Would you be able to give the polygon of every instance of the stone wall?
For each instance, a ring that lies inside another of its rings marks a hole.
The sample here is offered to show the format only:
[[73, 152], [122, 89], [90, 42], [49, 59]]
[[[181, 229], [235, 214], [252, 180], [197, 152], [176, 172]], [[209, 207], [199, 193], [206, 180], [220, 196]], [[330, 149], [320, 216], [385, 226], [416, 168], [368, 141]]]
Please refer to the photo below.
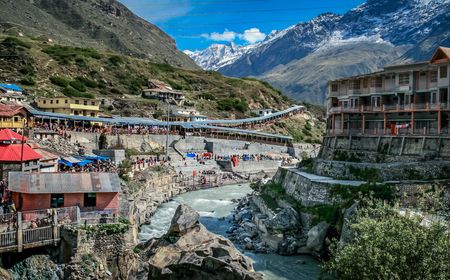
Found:
[[307, 178], [291, 170], [283, 168], [279, 168], [277, 172], [273, 178], [273, 182], [281, 184], [285, 190], [287, 195], [291, 196], [293, 198], [299, 203], [305, 206], [319, 205], [326, 204], [333, 204], [334, 202], [333, 198], [329, 194], [329, 190], [332, 185], [328, 183], [320, 182], [314, 182]]
[[278, 169], [281, 165], [281, 161], [273, 160], [266, 160], [262, 161], [239, 161], [239, 165], [234, 168], [231, 161], [216, 161], [221, 168], [221, 170], [228, 172], [235, 172], [241, 174], [253, 174], [258, 173], [263, 171], [267, 174], [275, 174]]
[[337, 136], [325, 136], [320, 157], [323, 159], [331, 160], [335, 158], [337, 152], [345, 153], [350, 157], [358, 159], [364, 162], [394, 162], [415, 160], [422, 159], [431, 159], [435, 158], [446, 159], [450, 159], [450, 138], [429, 136]]
[[358, 180], [382, 182], [389, 181], [428, 180], [444, 179], [448, 178], [450, 169], [450, 161], [439, 160], [422, 162], [412, 160], [404, 162], [405, 161], [382, 163], [334, 161], [330, 160], [316, 159], [314, 163], [314, 173], [321, 176], [325, 176], [343, 180]]

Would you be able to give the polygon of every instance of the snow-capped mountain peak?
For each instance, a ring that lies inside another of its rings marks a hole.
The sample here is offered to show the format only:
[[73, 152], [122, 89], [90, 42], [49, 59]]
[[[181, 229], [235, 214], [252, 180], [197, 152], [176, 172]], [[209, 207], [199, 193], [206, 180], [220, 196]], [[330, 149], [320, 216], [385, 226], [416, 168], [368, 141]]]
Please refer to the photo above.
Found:
[[234, 62], [243, 55], [255, 47], [257, 45], [249, 45], [245, 46], [237, 45], [232, 42], [228, 45], [222, 44], [213, 44], [207, 48], [203, 50], [194, 50], [196, 51], [185, 50], [184, 53], [191, 57], [196, 63], [204, 69], [209, 70], [217, 70], [221, 68]]

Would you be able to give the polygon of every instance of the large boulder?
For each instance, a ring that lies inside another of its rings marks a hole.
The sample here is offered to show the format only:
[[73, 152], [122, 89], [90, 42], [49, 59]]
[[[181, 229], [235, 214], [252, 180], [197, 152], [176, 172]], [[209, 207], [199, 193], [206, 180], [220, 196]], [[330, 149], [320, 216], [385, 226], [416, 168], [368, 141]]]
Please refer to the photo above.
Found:
[[14, 265], [9, 271], [11, 275], [11, 279], [19, 279], [42, 280], [56, 280], [63, 279], [62, 271], [58, 267], [50, 258], [48, 255], [33, 255]]
[[329, 224], [325, 222], [320, 222], [320, 223], [313, 227], [308, 231], [307, 238], [306, 246], [310, 251], [319, 253], [322, 250], [325, 239], [329, 226]]
[[172, 219], [170, 227], [168, 233], [172, 236], [180, 236], [186, 233], [187, 231], [198, 227], [200, 223], [199, 221], [200, 215], [195, 211], [191, 208], [186, 205], [179, 205]]
[[344, 244], [347, 243], [353, 239], [353, 234], [350, 229], [350, 225], [353, 221], [356, 215], [358, 208], [359, 204], [356, 202], [344, 211], [344, 222], [342, 228], [340, 240], [340, 243]]
[[284, 208], [279, 212], [271, 219], [266, 221], [266, 226], [270, 229], [275, 232], [282, 232], [282, 233], [290, 231], [298, 231], [301, 227], [301, 222], [299, 214], [292, 208], [288, 207], [289, 208]]
[[251, 260], [240, 253], [230, 241], [221, 236], [216, 235], [208, 231], [199, 221], [199, 214], [187, 206], [181, 204], [177, 209], [172, 221], [170, 228], [167, 234], [158, 239], [152, 239], [145, 245], [143, 254], [148, 257], [148, 275], [149, 279], [181, 279], [236, 280], [242, 279], [245, 280], [262, 279], [261, 275], [253, 271]]

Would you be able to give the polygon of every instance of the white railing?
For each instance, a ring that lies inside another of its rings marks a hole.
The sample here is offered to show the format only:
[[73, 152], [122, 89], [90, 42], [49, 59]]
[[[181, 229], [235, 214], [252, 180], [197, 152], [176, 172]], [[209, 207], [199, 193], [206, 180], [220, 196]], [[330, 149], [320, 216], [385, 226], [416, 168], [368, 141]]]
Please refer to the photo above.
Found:
[[47, 226], [45, 227], [27, 229], [23, 231], [23, 243], [26, 244], [34, 243], [36, 242], [49, 241], [53, 240], [53, 227], [51, 226]]
[[17, 244], [17, 235], [16, 231], [10, 231], [8, 232], [0, 233], [0, 247], [8, 247], [13, 246]]

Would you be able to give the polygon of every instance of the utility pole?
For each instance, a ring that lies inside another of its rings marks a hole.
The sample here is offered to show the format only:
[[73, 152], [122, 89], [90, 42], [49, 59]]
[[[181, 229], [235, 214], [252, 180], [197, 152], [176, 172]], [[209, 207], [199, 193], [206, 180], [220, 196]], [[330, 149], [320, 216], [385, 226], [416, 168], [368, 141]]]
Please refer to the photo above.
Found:
[[168, 161], [168, 153], [169, 139], [170, 123], [169, 119], [170, 115], [170, 103], [168, 99], [166, 100], [167, 104], [167, 124], [166, 139], [165, 156], [165, 160]]
[[24, 153], [24, 134], [25, 126], [25, 122], [24, 120], [23, 124], [21, 136], [21, 161], [20, 159], [21, 165], [21, 170], [23, 173], [24, 169], [23, 159]]

